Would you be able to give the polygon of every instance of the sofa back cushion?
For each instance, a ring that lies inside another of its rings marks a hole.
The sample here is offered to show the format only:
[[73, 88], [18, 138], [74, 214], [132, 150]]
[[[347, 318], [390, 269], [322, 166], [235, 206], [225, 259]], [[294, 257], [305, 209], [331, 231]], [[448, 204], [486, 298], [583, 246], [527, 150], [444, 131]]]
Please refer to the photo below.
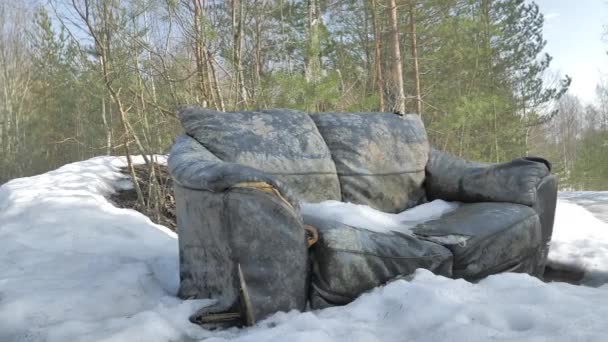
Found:
[[311, 115], [330, 150], [338, 173], [343, 201], [367, 205], [382, 211], [395, 213], [419, 204], [426, 199], [423, 184], [425, 177], [425, 169], [430, 149], [424, 125], [418, 115], [412, 114], [402, 116], [389, 113], [319, 113]]
[[226, 162], [234, 162], [253, 167], [272, 175], [288, 185], [302, 201], [317, 202], [330, 199], [337, 200], [341, 198], [339, 182], [336, 173], [336, 169], [327, 146], [309, 115], [301, 112], [281, 109], [258, 112], [221, 112], [195, 107], [189, 107], [180, 111], [180, 119], [187, 134], [193, 137], [216, 156]]

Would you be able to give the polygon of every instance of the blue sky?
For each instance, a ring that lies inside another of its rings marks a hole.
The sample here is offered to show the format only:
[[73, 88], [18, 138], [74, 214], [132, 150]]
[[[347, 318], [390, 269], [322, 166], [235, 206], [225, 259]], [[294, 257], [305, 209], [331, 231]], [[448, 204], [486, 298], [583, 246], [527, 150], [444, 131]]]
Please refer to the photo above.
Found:
[[551, 67], [553, 71], [562, 75], [567, 74], [573, 78], [570, 93], [577, 96], [585, 103], [593, 102], [595, 95], [595, 87], [604, 76], [608, 81], [608, 40], [603, 40], [604, 25], [608, 25], [608, 1], [604, 0], [535, 0], [545, 17], [544, 37], [547, 41], [546, 52], [553, 56]]

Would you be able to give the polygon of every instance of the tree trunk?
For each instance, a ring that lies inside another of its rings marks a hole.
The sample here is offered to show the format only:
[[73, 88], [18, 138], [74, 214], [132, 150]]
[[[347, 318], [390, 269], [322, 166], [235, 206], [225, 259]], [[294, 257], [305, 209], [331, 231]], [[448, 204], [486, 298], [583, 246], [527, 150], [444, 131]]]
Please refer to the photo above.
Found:
[[372, 23], [374, 34], [374, 43], [375, 49], [374, 62], [376, 78], [379, 96], [380, 111], [383, 112], [385, 111], [385, 94], [383, 72], [382, 64], [381, 47], [381, 37], [379, 25], [377, 18], [377, 7], [376, 0], [371, 0], [372, 6]]
[[224, 100], [220, 90], [219, 84], [217, 78], [215, 69], [213, 63], [213, 59], [211, 55], [211, 53], [207, 48], [207, 59], [209, 63], [209, 67], [210, 71], [212, 86], [215, 96], [217, 103], [218, 101], [219, 109], [220, 111], [224, 111], [226, 110]]
[[393, 79], [394, 107], [394, 111], [398, 113], [405, 113], [405, 101], [404, 82], [402, 68], [402, 61], [399, 40], [398, 16], [397, 9], [396, 0], [389, 0], [389, 22], [391, 29], [391, 38], [393, 57]]
[[411, 48], [413, 64], [413, 74], [415, 89], [416, 112], [418, 115], [422, 115], [422, 104], [420, 82], [420, 78], [417, 48], [416, 21], [416, 5], [414, 0], [410, 0], [410, 22]]
[[308, 29], [309, 41], [306, 70], [306, 79], [308, 83], [317, 84], [320, 79], [320, 43], [319, 28], [320, 22], [318, 0], [308, 0]]
[[485, 58], [486, 56], [487, 69], [486, 71], [489, 77], [489, 91], [492, 97], [492, 113], [493, 117], [494, 139], [495, 162], [500, 162], [499, 140], [498, 115], [496, 105], [496, 96], [494, 96], [496, 92], [495, 81], [493, 70], [493, 53], [491, 43], [491, 30], [490, 5], [491, 0], [481, 0], [481, 13], [483, 25], [483, 44], [486, 51]]
[[234, 88], [237, 95], [235, 98], [234, 107], [238, 108], [241, 101], [246, 108], [248, 104], [248, 98], [246, 88], [244, 82], [244, 74], [242, 64], [242, 24], [243, 4], [241, 0], [232, 0], [232, 15], [233, 37], [233, 63], [235, 71], [234, 83]]
[[255, 60], [253, 73], [254, 75], [254, 86], [252, 91], [252, 95], [254, 99], [254, 103], [258, 103], [256, 96], [257, 92], [261, 90], [261, 86], [262, 62], [262, 33], [261, 22], [260, 18], [256, 18], [255, 41]]
[[101, 110], [102, 114], [102, 120], [105, 132], [106, 132], [106, 155], [111, 155], [112, 151], [112, 131], [110, 126], [108, 123], [106, 111], [106, 105], [105, 96], [102, 96]]
[[208, 107], [209, 103], [208, 100], [209, 98], [206, 85], [205, 70], [205, 64], [204, 47], [202, 27], [202, 5], [200, 0], [193, 0], [194, 10], [193, 26], [194, 30], [194, 50], [198, 81], [199, 93], [201, 97], [199, 101], [203, 107]]

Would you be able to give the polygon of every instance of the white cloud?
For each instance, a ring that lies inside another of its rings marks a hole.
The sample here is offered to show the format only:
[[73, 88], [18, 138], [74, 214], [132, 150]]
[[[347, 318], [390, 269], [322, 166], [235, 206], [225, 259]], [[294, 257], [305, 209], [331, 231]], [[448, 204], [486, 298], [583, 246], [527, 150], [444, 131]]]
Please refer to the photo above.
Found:
[[545, 20], [548, 21], [556, 18], [560, 16], [560, 13], [555, 12], [551, 12], [544, 15]]

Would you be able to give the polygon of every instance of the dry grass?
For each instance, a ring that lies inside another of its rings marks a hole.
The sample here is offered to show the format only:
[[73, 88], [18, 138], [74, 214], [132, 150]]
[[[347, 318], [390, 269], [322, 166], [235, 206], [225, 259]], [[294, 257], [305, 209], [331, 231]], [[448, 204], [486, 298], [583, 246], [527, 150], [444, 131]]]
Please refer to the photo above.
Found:
[[[175, 201], [173, 193], [173, 182], [166, 166], [160, 164], [154, 163], [152, 168], [144, 164], [135, 166], [135, 173], [139, 184], [143, 193], [146, 205], [142, 208], [137, 201], [137, 195], [135, 189], [117, 191], [110, 199], [119, 207], [133, 209], [138, 211], [149, 217], [153, 222], [167, 227], [174, 231], [176, 230], [176, 218]], [[120, 171], [130, 178], [129, 170], [125, 167]]]

